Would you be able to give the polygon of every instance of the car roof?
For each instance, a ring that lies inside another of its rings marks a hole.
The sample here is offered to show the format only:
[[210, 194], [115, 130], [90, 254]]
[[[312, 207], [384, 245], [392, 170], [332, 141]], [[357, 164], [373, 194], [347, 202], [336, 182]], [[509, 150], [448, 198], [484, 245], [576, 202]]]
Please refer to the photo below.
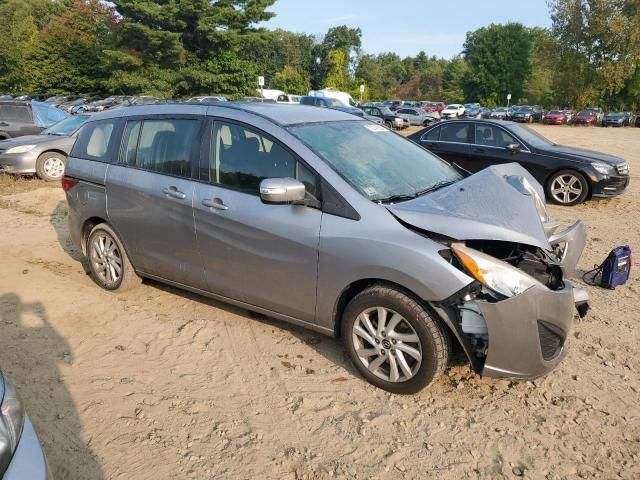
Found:
[[306, 123], [325, 122], [330, 121], [363, 120], [359, 117], [339, 110], [294, 104], [286, 104], [255, 102], [203, 102], [196, 103], [141, 105], [109, 110], [95, 114], [90, 121], [119, 117], [170, 114], [197, 114], [202, 115], [207, 114], [209, 108], [222, 109], [230, 109], [238, 111], [242, 111], [260, 116], [282, 126]]

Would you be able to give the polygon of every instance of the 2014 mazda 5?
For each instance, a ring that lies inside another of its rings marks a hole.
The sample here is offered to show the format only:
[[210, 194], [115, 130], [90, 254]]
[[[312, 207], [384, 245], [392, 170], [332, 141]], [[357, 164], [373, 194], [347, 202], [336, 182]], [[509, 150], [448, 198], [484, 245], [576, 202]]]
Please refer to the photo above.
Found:
[[85, 124], [71, 153], [63, 182], [69, 206], [70, 236], [88, 257], [93, 280], [107, 291], [132, 288], [145, 276], [327, 334], [341, 337], [354, 366], [372, 384], [395, 393], [414, 393], [432, 383], [445, 369], [453, 342], [460, 344], [476, 373], [497, 377], [523, 379], [544, 375], [560, 362], [577, 306], [582, 313], [589, 306], [585, 291], [574, 288], [567, 279], [575, 267], [585, 243], [585, 229], [580, 221], [562, 231], [546, 212], [540, 185], [519, 164], [496, 165], [465, 179], [445, 161], [383, 127], [339, 111], [304, 106], [233, 102], [217, 105], [168, 105], [125, 108], [95, 115]]

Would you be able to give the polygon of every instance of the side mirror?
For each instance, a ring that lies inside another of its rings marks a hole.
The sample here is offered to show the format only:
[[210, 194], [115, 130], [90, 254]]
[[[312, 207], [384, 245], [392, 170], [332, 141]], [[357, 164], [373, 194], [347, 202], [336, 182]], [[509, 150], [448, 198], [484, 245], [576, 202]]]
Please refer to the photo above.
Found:
[[305, 197], [306, 189], [303, 183], [292, 178], [269, 178], [261, 181], [260, 186], [260, 195], [263, 202], [274, 204], [286, 204], [304, 201]]
[[508, 144], [505, 148], [511, 152], [513, 154], [519, 153], [521, 149], [521, 146], [517, 143], [510, 143], [512, 144]]

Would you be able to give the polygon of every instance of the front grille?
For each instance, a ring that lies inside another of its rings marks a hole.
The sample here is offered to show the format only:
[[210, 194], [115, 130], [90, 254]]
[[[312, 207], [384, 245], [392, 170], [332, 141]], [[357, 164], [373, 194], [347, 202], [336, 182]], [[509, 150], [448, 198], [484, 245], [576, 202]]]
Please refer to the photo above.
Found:
[[554, 325], [544, 321], [540, 320], [538, 322], [538, 329], [542, 354], [544, 360], [549, 361], [556, 357], [560, 352], [564, 343], [565, 337], [561, 329]]
[[629, 173], [629, 167], [627, 163], [626, 162], [621, 164], [616, 165], [616, 169], [619, 175], [628, 175]]

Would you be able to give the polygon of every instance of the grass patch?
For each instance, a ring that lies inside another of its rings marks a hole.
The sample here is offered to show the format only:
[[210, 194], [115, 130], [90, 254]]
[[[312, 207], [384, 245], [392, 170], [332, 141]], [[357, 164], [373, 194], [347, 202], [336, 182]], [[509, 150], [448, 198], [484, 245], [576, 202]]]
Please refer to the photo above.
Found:
[[19, 193], [45, 187], [56, 188], [60, 188], [59, 182], [48, 182], [41, 180], [34, 176], [23, 176], [4, 174], [0, 173], [0, 196], [5, 195]]

